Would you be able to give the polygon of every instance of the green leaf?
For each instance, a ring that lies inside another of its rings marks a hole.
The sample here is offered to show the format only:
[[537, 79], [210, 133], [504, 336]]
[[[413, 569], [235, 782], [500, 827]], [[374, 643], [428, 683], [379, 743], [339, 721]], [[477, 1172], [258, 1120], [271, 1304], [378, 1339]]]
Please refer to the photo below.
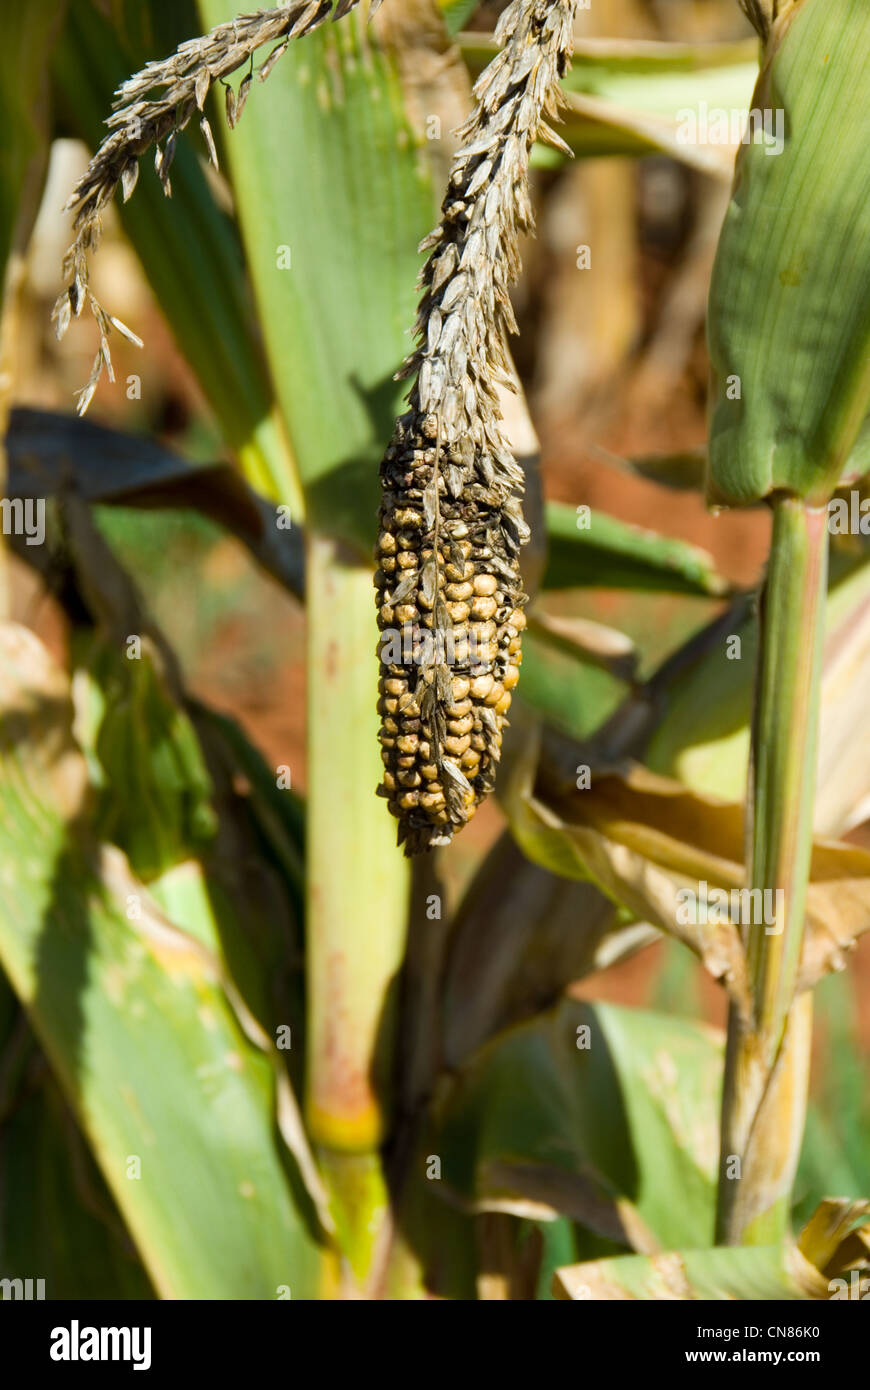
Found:
[[758, 140], [741, 151], [734, 191], [723, 227], [712, 278], [708, 318], [713, 388], [707, 490], [713, 502], [740, 506], [783, 488], [824, 505], [836, 486], [870, 406], [870, 286], [866, 272], [866, 249], [870, 236], [870, 170], [866, 156], [870, 130], [870, 109], [855, 95], [863, 91], [870, 60], [870, 8], [846, 0], [809, 0], [796, 8], [787, 25], [776, 26], [754, 98], [755, 108], [784, 113], [785, 144], [775, 156]]
[[472, 16], [479, 5], [479, 0], [439, 0], [439, 7], [442, 12], [448, 32], [452, 36], [458, 33]]
[[[183, 864], [176, 878], [186, 877], [196, 890], [191, 927], [219, 951], [234, 982], [254, 1016], [270, 1039], [279, 1038], [293, 1085], [301, 1094], [304, 1078], [305, 1046], [304, 942], [304, 832], [302, 804], [290, 789], [277, 787], [275, 774], [233, 721], [193, 702], [188, 707], [209, 773], [218, 820], [218, 833], [198, 865]], [[179, 882], [170, 884], [165, 874], [158, 886], [159, 892], [175, 894]]]
[[565, 1000], [553, 1011], [497, 1037], [460, 1070], [435, 1103], [425, 1144], [441, 1157], [443, 1185], [468, 1208], [542, 1217], [566, 1216], [624, 1246], [650, 1251], [676, 1244], [703, 1244], [713, 1238], [722, 1048], [717, 1035], [692, 1023], [637, 1010]]
[[189, 704], [169, 680], [155, 640], [142, 631], [140, 657], [130, 660], [122, 643], [102, 636], [75, 639], [76, 730], [98, 788], [92, 820], [97, 832], [123, 850], [166, 916], [220, 956], [250, 1011], [268, 1036], [275, 1038], [280, 1030], [294, 1082], [302, 1083], [304, 1005], [302, 978], [304, 895], [302, 810], [292, 791], [278, 787], [274, 775], [235, 724], [195, 702]]
[[304, 807], [299, 797], [288, 788], [278, 787], [275, 774], [235, 721], [196, 702], [190, 702], [189, 707], [197, 733], [205, 749], [212, 778], [218, 779], [216, 764], [220, 761], [226, 778], [237, 788], [237, 796], [244, 801], [263, 841], [263, 854], [280, 869], [282, 879], [299, 895], [304, 885]]
[[675, 778], [697, 792], [741, 802], [745, 794], [749, 753], [749, 727], [758, 643], [758, 616], [742, 607], [727, 633], [716, 627], [714, 645], [704, 644], [695, 659], [681, 671], [668, 690], [660, 722], [654, 730], [644, 754], [644, 762], [654, 773]]
[[[378, 45], [377, 22], [369, 29], [355, 12], [291, 44], [264, 88], [253, 92], [238, 127], [225, 142], [238, 217], [253, 280], [272, 375], [305, 490], [309, 525], [351, 543], [369, 560], [374, 542], [378, 499], [377, 470], [405, 389], [392, 379], [410, 347], [408, 332], [416, 317], [415, 284], [420, 263], [415, 248], [432, 224], [433, 204], [428, 170], [407, 119], [397, 65]], [[202, 22], [207, 28], [236, 15], [235, 0], [198, 0]]]
[[857, 1003], [860, 980], [857, 970], [824, 978], [814, 992], [816, 1084], [810, 1105], [795, 1190], [798, 1217], [809, 1220], [813, 1207], [832, 1191], [855, 1199], [866, 1196], [870, 1186], [870, 1100], [868, 1096], [866, 1059], [861, 1049]]
[[280, 1080], [277, 1061], [212, 952], [161, 916], [119, 852], [95, 845], [84, 822], [86, 777], [83, 757], [72, 739], [69, 685], [30, 632], [7, 626], [0, 635], [0, 847], [3, 863], [15, 869], [0, 876], [0, 961], [24, 1004], [160, 1296], [181, 1298], [272, 1299], [287, 1285], [295, 1297], [312, 1297], [318, 1286], [321, 1252], [311, 1233], [314, 1217], [299, 1175], [277, 1134], [292, 1129], [292, 1097]]
[[729, 590], [728, 582], [716, 571], [712, 558], [698, 547], [621, 521], [603, 512], [575, 509], [564, 503], [550, 502], [546, 508], [549, 557], [543, 580], [544, 590], [589, 586], [605, 588], [627, 588], [720, 596]]
[[[644, 752], [644, 763], [658, 774], [674, 777], [697, 792], [741, 802], [745, 793], [750, 741], [749, 728], [758, 640], [757, 615], [750, 613], [736, 619], [729, 631], [717, 630], [714, 646], [701, 646], [697, 655], [658, 696], [663, 714]], [[818, 834], [842, 834], [870, 790], [870, 749], [862, 735], [865, 718], [862, 673], [870, 669], [870, 563], [841, 563], [834, 565], [827, 600], [825, 661], [822, 679], [819, 773], [814, 822]]]
[[387, 1275], [387, 1296], [392, 1299], [442, 1298], [469, 1301], [477, 1297], [476, 1282], [480, 1264], [480, 1256], [475, 1219], [451, 1205], [439, 1202], [433, 1221], [432, 1189], [435, 1184], [427, 1178], [424, 1164], [415, 1165], [396, 1203], [397, 1235], [392, 1247]]
[[580, 740], [587, 738], [619, 707], [627, 691], [626, 683], [589, 660], [557, 650], [533, 634], [524, 635], [522, 675], [519, 691], [522, 701], [566, 734]]
[[211, 805], [211, 784], [191, 722], [171, 698], [156, 650], [146, 638], [140, 638], [141, 652], [134, 659], [110, 644], [98, 643], [84, 669], [100, 690], [102, 710], [93, 750], [102, 770], [101, 794], [92, 819], [96, 834], [123, 849], [135, 874], [146, 883], [206, 847], [217, 831], [217, 821]]

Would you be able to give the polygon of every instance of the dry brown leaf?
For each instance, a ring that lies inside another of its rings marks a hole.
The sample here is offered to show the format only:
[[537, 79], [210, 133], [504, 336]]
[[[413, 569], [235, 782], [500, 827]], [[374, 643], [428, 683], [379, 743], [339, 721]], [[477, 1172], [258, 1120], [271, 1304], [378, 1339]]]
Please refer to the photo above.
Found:
[[[540, 776], [533, 790], [508, 788], [508, 807], [514, 833], [525, 853], [534, 861], [568, 878], [588, 879], [636, 915], [684, 941], [742, 1009], [748, 1008], [747, 976], [740, 928], [733, 922], [707, 924], [680, 921], [681, 891], [690, 890], [701, 899], [701, 885], [731, 893], [744, 887], [742, 806], [692, 792], [676, 781], [653, 774], [637, 764], [591, 771], [591, 786], [580, 791]], [[810, 989], [825, 973], [844, 968], [846, 955], [870, 924], [870, 852], [838, 841], [816, 840], [813, 852], [804, 949], [798, 989]]]

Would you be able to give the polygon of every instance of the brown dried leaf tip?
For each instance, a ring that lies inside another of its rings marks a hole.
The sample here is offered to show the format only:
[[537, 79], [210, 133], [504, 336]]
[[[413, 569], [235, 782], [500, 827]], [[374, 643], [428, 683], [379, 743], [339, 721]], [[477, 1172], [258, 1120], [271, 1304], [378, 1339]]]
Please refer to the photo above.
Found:
[[534, 226], [528, 188], [529, 154], [536, 137], [563, 146], [544, 118], [557, 116], [558, 82], [570, 59], [575, 0], [515, 0], [502, 15], [495, 33], [503, 48], [475, 84], [476, 110], [458, 133], [463, 144], [454, 158], [439, 225], [422, 246], [431, 253], [422, 273], [422, 293], [416, 328], [419, 343], [402, 372], [417, 377], [381, 467], [382, 496], [375, 582], [379, 627], [381, 743], [385, 771], [379, 791], [399, 821], [398, 838], [409, 854], [448, 843], [493, 788], [511, 694], [518, 681], [525, 601], [518, 554], [529, 533], [520, 508], [524, 480], [504, 434], [496, 395], [498, 384], [511, 385], [505, 346], [507, 331], [517, 331], [508, 292], [519, 271], [518, 238]]
[[[133, 194], [138, 178], [140, 157], [154, 144], [156, 171], [166, 195], [171, 196], [170, 172], [179, 134], [196, 115], [207, 152], [216, 169], [218, 164], [216, 145], [204, 108], [211, 86], [220, 80], [226, 86], [226, 119], [232, 129], [240, 119], [252, 82], [252, 70], [243, 79], [236, 94], [225, 79], [253, 59], [254, 53], [267, 42], [275, 45], [257, 70], [257, 79], [264, 82], [292, 39], [314, 31], [331, 13], [336, 20], [358, 5], [358, 0], [338, 0], [334, 10], [332, 0], [294, 0], [290, 3], [244, 15], [217, 26], [204, 36], [183, 43], [168, 59], [153, 62], [119, 86], [107, 124], [110, 128], [66, 206], [75, 210], [75, 238], [63, 261], [63, 274], [68, 284], [54, 306], [52, 317], [58, 340], [64, 336], [73, 315], [78, 317], [87, 304], [99, 326], [100, 344], [88, 382], [77, 398], [78, 414], [85, 414], [104, 370], [114, 382], [109, 342], [112, 327], [141, 347], [143, 342], [118, 320], [106, 313], [89, 284], [89, 257], [99, 246], [102, 214], [120, 184], [124, 202]], [[371, 0], [369, 14], [374, 13], [381, 0]]]

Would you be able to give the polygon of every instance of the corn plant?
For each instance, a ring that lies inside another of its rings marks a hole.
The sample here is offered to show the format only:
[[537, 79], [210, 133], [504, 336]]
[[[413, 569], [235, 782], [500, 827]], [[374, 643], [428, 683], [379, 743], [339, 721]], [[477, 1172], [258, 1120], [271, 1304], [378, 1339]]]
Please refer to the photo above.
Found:
[[[574, 0], [510, 0], [492, 34], [460, 34], [469, 6], [444, 0], [298, 0], [241, 16], [231, 1], [36, 0], [9, 17], [0, 90], [8, 139], [0, 172], [1, 362], [10, 361], [32, 228], [54, 132], [74, 133], [93, 154], [68, 203], [75, 221], [52, 319], [58, 340], [95, 343], [94, 362], [68, 415], [15, 406], [9, 370], [0, 379], [7, 502], [48, 502], [44, 545], [9, 527], [8, 546], [58, 598], [70, 633], [65, 667], [26, 626], [0, 622], [0, 1280], [45, 1277], [50, 1298], [823, 1298], [870, 1280], [870, 1122], [841, 971], [870, 918], [870, 852], [843, 837], [863, 819], [870, 778], [861, 695], [870, 667], [870, 565], [863, 540], [829, 544], [829, 515], [867, 475], [870, 199], [867, 104], [854, 101], [870, 67], [870, 12], [846, 0], [745, 0], [758, 39], [704, 48], [576, 43]], [[533, 426], [509, 349], [521, 238], [533, 231], [532, 164], [657, 150], [733, 183], [709, 292], [710, 423], [703, 478], [682, 459], [636, 463], [673, 486], [703, 488], [713, 508], [765, 506], [772, 514], [769, 566], [759, 594], [735, 589], [696, 546], [542, 498]], [[228, 530], [305, 612], [308, 790], [301, 798], [234, 724], [188, 691], [181, 662], [111, 528], [118, 508], [179, 508]], [[93, 419], [141, 334], [98, 295], [99, 240], [112, 207], [209, 408], [227, 457], [208, 467]], [[675, 971], [693, 955], [728, 996], [728, 1038], [679, 1012], [580, 1002], [569, 987], [666, 939]], [[614, 589], [681, 602], [689, 637], [646, 672], [627, 634], [549, 607], [554, 592]], [[677, 139], [677, 107], [737, 90], [747, 110], [784, 112], [783, 149], [749, 138], [732, 165]], [[460, 892], [447, 885], [469, 821], [494, 792], [507, 825]], [[837, 1045], [836, 1088], [808, 1100], [813, 991]]]

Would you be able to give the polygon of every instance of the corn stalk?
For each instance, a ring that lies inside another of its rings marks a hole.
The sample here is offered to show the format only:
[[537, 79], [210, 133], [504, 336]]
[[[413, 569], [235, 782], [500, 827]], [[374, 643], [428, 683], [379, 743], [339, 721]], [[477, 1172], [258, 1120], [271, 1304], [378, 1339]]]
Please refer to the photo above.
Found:
[[812, 1030], [812, 997], [808, 993], [795, 1000], [795, 984], [801, 949], [812, 840], [812, 818], [816, 771], [828, 540], [826, 510], [807, 508], [796, 498], [784, 497], [775, 501], [771, 556], [761, 615], [761, 649], [755, 701], [752, 753], [750, 888], [759, 891], [762, 907], [775, 904], [775, 922], [764, 909], [758, 920], [745, 925], [743, 936], [752, 994], [750, 1017], [736, 1004], [731, 1004], [724, 1094], [717, 1235], [723, 1243], [772, 1244], [787, 1233], [791, 1190], [803, 1135]]
[[790, 140], [775, 159], [755, 140], [741, 150], [734, 196], [727, 213], [711, 287], [710, 338], [713, 381], [708, 491], [711, 501], [743, 506], [766, 497], [774, 510], [770, 557], [763, 599], [752, 733], [752, 764], [747, 843], [747, 884], [761, 896], [752, 900], [752, 923], [742, 925], [749, 999], [731, 1004], [722, 1117], [717, 1239], [726, 1244], [772, 1244], [788, 1236], [791, 1190], [803, 1138], [812, 1026], [811, 996], [796, 995], [811, 856], [828, 546], [827, 503], [844, 472], [870, 402], [866, 368], [870, 306], [849, 271], [853, 245], [867, 246], [866, 134], [857, 127], [842, 136], [836, 161], [828, 157], [825, 132], [848, 122], [850, 83], [865, 67], [870, 45], [868, 12], [840, 0], [768, 1], [743, 5], [765, 42], [764, 61], [752, 105], [760, 112], [784, 114]]
[[387, 1199], [376, 1151], [386, 1131], [396, 980], [404, 949], [409, 879], [407, 861], [396, 852], [394, 830], [386, 811], [371, 802], [378, 775], [375, 697], [377, 669], [371, 639], [371, 571], [349, 561], [337, 542], [315, 534], [309, 539], [307, 583], [308, 677], [307, 729], [309, 766], [315, 770], [307, 797], [307, 1121], [332, 1191], [341, 1244], [358, 1276], [368, 1273]]

